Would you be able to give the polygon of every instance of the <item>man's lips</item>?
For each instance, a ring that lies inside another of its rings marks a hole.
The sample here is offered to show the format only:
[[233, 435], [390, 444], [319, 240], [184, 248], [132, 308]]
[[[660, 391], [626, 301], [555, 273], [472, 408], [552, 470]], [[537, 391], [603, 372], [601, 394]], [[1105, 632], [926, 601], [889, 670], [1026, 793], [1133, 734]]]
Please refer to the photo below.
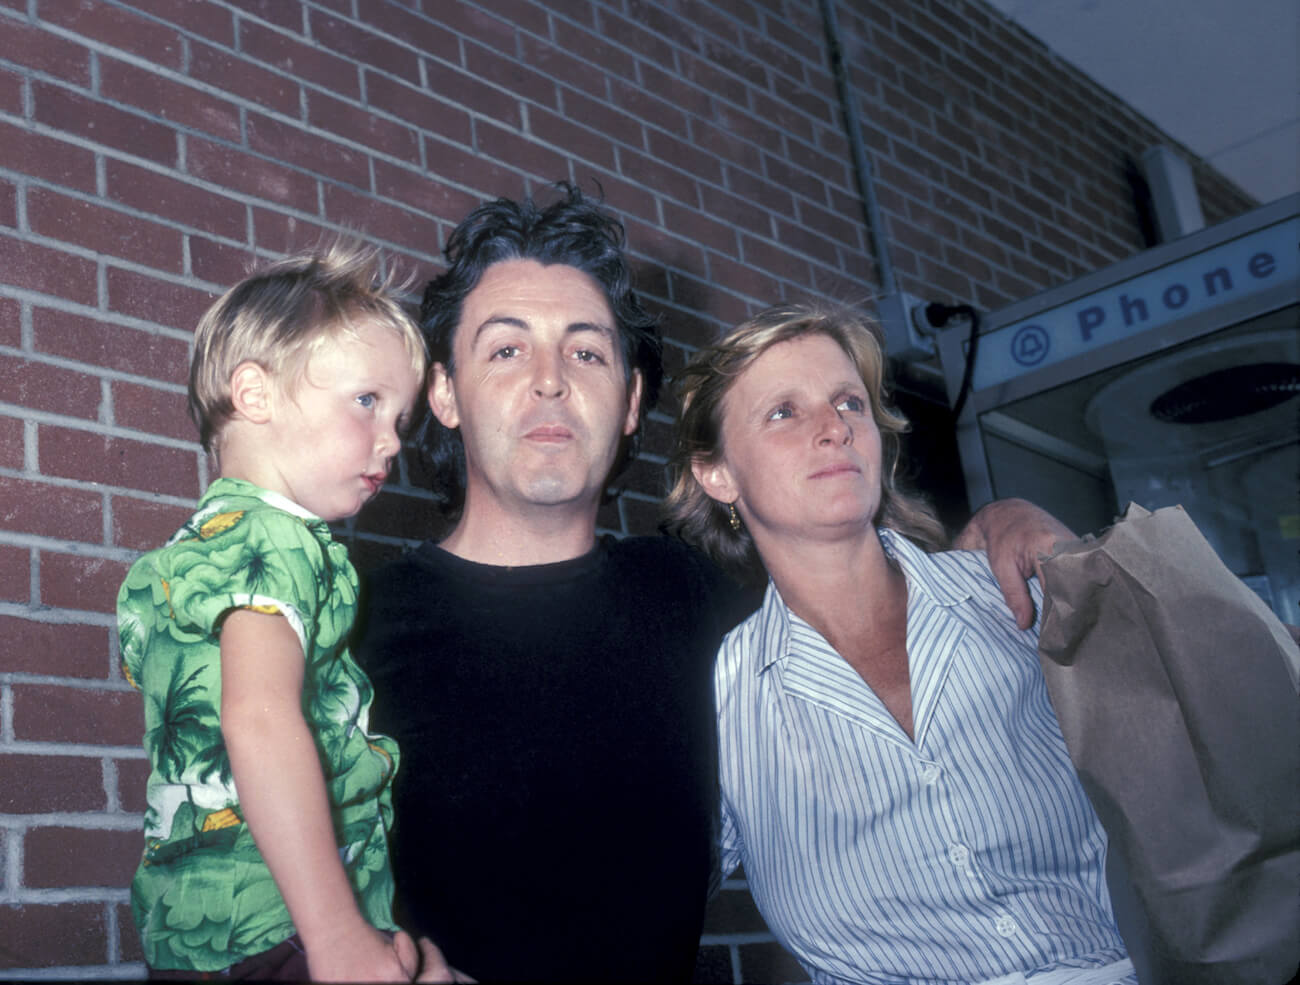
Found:
[[571, 440], [574, 436], [570, 429], [561, 425], [546, 424], [537, 426], [525, 432], [524, 437], [527, 440], [545, 443], [556, 443]]

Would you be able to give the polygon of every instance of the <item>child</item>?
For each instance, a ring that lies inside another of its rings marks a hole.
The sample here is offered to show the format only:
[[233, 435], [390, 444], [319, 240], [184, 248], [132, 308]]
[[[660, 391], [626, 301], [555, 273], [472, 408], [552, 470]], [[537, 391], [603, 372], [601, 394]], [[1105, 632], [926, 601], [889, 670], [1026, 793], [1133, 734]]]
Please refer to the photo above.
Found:
[[230, 289], [203, 317], [196, 333], [189, 391], [190, 412], [219, 470], [191, 519], [161, 548], [142, 557], [131, 569], [117, 599], [122, 660], [128, 679], [144, 696], [149, 777], [145, 852], [132, 886], [132, 904], [148, 964], [157, 977], [195, 978], [205, 971], [236, 977], [409, 981], [415, 970], [415, 945], [394, 926], [386, 833], [397, 750], [390, 738], [367, 735], [372, 687], [345, 647], [356, 604], [357, 577], [343, 546], [333, 541], [326, 523], [355, 514], [382, 486], [423, 381], [427, 353], [419, 330], [377, 275], [376, 252], [338, 244], [273, 264]]

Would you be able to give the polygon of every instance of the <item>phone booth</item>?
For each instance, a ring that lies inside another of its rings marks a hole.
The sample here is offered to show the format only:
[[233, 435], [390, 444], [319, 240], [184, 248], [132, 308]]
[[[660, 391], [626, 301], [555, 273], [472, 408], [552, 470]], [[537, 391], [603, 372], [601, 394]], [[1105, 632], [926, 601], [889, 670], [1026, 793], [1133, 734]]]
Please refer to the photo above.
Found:
[[[975, 346], [969, 391], [956, 436], [971, 506], [1007, 496], [1024, 497], [1051, 511], [1080, 533], [1100, 531], [1132, 501], [1150, 509], [1182, 504], [1231, 570], [1252, 586], [1285, 622], [1300, 624], [1300, 196], [1291, 196], [1218, 225], [1182, 237], [989, 315]], [[970, 353], [968, 339], [950, 331], [939, 336], [940, 357], [950, 402], [955, 402]]]

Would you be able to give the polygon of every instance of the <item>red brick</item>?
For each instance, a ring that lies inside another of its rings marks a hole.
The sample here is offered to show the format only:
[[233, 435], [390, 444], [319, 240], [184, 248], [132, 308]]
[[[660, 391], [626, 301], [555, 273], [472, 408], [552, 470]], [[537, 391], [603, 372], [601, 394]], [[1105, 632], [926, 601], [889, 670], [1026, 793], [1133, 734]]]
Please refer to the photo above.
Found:
[[[399, 167], [382, 161], [374, 161], [375, 190], [377, 194], [412, 209], [432, 215], [454, 224], [458, 222], [482, 200], [478, 197], [468, 195], [446, 183], [430, 180], [427, 172], [421, 169]], [[419, 252], [437, 254], [439, 245], [435, 240], [419, 244]]]
[[107, 194], [111, 199], [141, 211], [160, 216], [187, 226], [232, 239], [243, 239], [246, 227], [246, 207], [241, 203], [174, 177], [147, 170], [121, 161], [111, 160], [106, 162]]
[[[583, 125], [596, 131], [615, 142], [638, 148], [644, 145], [644, 124], [631, 115], [605, 102], [594, 99], [582, 92], [565, 89], [562, 94], [564, 117], [573, 121], [580, 121]], [[533, 108], [530, 112], [530, 124], [536, 114], [541, 111]], [[543, 113], [543, 120], [550, 119], [552, 114]], [[548, 139], [544, 131], [538, 130], [538, 135]]]
[[611, 80], [609, 87], [611, 100], [617, 112], [623, 113], [634, 119], [685, 138], [689, 131], [686, 114], [675, 105], [660, 97], [655, 90], [645, 90], [637, 83]]
[[199, 138], [191, 138], [187, 143], [187, 170], [196, 177], [238, 191], [251, 197], [281, 204], [311, 214], [317, 210], [317, 181], [311, 176], [283, 166], [277, 162], [254, 156], [224, 145], [215, 144]]
[[[472, 141], [471, 116], [460, 103], [440, 98], [374, 72], [366, 72], [367, 104], [372, 108], [397, 117], [421, 129], [467, 145]], [[310, 97], [308, 112], [315, 125], [355, 139], [349, 132], [335, 128], [338, 124], [328, 118], [329, 114], [320, 112], [322, 107], [342, 104], [314, 93]], [[351, 131], [359, 133], [362, 128], [352, 126]], [[406, 153], [396, 155], [408, 160]], [[404, 147], [404, 140], [396, 146]], [[361, 112], [352, 108], [352, 113]]]
[[538, 139], [562, 150], [564, 154], [577, 161], [588, 161], [610, 170], [617, 166], [616, 150], [606, 134], [598, 132], [574, 121], [539, 107], [530, 109], [529, 130]]
[[197, 432], [188, 414], [185, 392], [168, 390], [121, 381], [112, 383], [114, 422], [120, 427], [124, 427], [154, 435], [162, 435], [183, 440], [197, 441]]
[[23, 421], [16, 417], [0, 417], [0, 468], [21, 469], [24, 465], [24, 450], [25, 442]]
[[181, 40], [177, 32], [153, 20], [140, 16], [129, 9], [95, 0], [82, 0], [76, 3], [57, 3], [42, 6], [41, 15], [44, 19], [61, 25], [73, 33], [146, 57], [149, 61], [172, 68], [179, 68], [182, 48]]
[[147, 782], [150, 771], [150, 763], [142, 758], [114, 759], [117, 773], [117, 786], [119, 806], [121, 810], [133, 813], [141, 813], [147, 808], [146, 800]]
[[288, 30], [301, 34], [304, 26], [302, 4], [289, 2], [282, 0], [232, 0], [232, 5], [239, 9], [246, 11], [261, 19], [266, 20]]
[[188, 497], [198, 495], [198, 457], [195, 452], [128, 439], [42, 424], [37, 433], [42, 469], [45, 474], [131, 489]]
[[202, 315], [216, 298], [212, 293], [117, 268], [109, 268], [107, 275], [107, 303], [110, 310], [174, 328], [192, 330]]
[[116, 905], [120, 959], [125, 962], [142, 962], [144, 958], [139, 933], [135, 925], [132, 908], [128, 903]]
[[503, 55], [489, 48], [465, 42], [465, 67], [474, 76], [495, 84], [528, 100], [554, 109], [558, 107], [556, 82], [540, 72], [534, 71], [516, 58], [512, 52]]
[[[419, 163], [419, 136], [411, 127], [322, 93], [313, 92], [308, 95], [307, 113], [309, 125], [316, 131], [334, 134], [359, 145], [371, 154], [393, 157], [412, 163]], [[409, 90], [412, 99], [428, 102], [423, 95], [413, 90]], [[372, 92], [370, 98], [371, 105], [379, 105], [387, 111], [387, 107], [376, 103]], [[352, 182], [366, 188], [368, 182]]]
[[65, 554], [46, 550], [40, 553], [40, 603], [55, 608], [88, 610], [111, 614], [115, 612], [117, 592], [129, 566], [125, 562], [78, 554]]
[[92, 261], [17, 238], [0, 235], [0, 269], [4, 269], [4, 279], [6, 284], [89, 305], [95, 304], [97, 299], [96, 264]]
[[196, 34], [225, 45], [232, 45], [234, 38], [234, 21], [229, 11], [217, 5], [202, 3], [188, 3], [178, 4], [173, 0], [132, 0], [132, 8], [151, 14], [161, 20], [177, 25], [187, 33]]
[[91, 365], [158, 379], [166, 382], [185, 383], [188, 375], [188, 345], [186, 341], [53, 309], [32, 307], [33, 342], [36, 351], [84, 362]]
[[400, 77], [411, 83], [419, 83], [419, 57], [413, 48], [396, 44], [392, 40], [359, 27], [356, 23], [327, 15], [317, 15], [313, 12], [311, 19], [312, 37], [320, 44], [347, 57], [350, 61], [381, 69], [388, 74]]
[[100, 380], [96, 377], [45, 363], [0, 354], [0, 401], [17, 404], [26, 407], [94, 420], [97, 416], [100, 399]]
[[384, 34], [402, 40], [427, 56], [450, 62], [459, 61], [459, 41], [457, 35], [431, 20], [427, 16], [419, 14], [392, 3], [358, 5], [358, 13], [361, 21], [375, 27]]
[[0, 179], [0, 226], [8, 227], [12, 229], [17, 227], [17, 204], [16, 187], [10, 182]]
[[139, 746], [143, 732], [143, 704], [139, 694], [133, 690], [107, 690], [17, 683], [13, 685], [13, 725], [15, 739], [19, 741], [73, 743], [99, 745]]
[[99, 759], [91, 757], [0, 753], [0, 775], [5, 776], [5, 783], [0, 785], [0, 814], [37, 814], [105, 810], [106, 800], [103, 788], [103, 770]]
[[245, 19], [240, 21], [239, 28], [240, 51], [257, 61], [345, 96], [355, 99], [359, 97], [359, 69], [355, 64], [295, 38]]
[[21, 311], [19, 302], [15, 299], [11, 298], [0, 297], [0, 345], [6, 345], [17, 347], [21, 345]]
[[[109, 668], [109, 632], [107, 628], [69, 623], [47, 623], [0, 615], [0, 638], [6, 642], [0, 653], [0, 670], [15, 673], [31, 673], [92, 679], [105, 679]], [[6, 771], [6, 783], [0, 785], [0, 790], [9, 788], [9, 775]], [[5, 798], [0, 791], [0, 805]], [[6, 809], [0, 806], [0, 814]]]
[[[464, 2], [447, 3], [426, 6], [432, 16], [458, 33], [474, 39], [507, 55], [514, 55], [516, 51], [516, 26], [541, 34], [546, 32], [546, 12], [539, 4], [511, 4], [509, 19], [498, 16]], [[530, 14], [533, 19], [531, 23], [526, 19]]]
[[558, 153], [528, 137], [500, 128], [487, 121], [480, 121], [476, 129], [478, 151], [490, 159], [508, 161], [512, 165], [549, 183], [569, 176], [567, 153]]
[[250, 113], [247, 121], [248, 145], [251, 150], [290, 165], [367, 190], [369, 186], [369, 155], [363, 150], [321, 136], [317, 130]]
[[651, 154], [665, 161], [670, 161], [674, 166], [690, 173], [695, 180], [720, 185], [722, 178], [721, 163], [711, 150], [706, 150], [691, 141], [683, 140], [654, 129], [648, 129], [648, 147]]
[[4, 21], [4, 30], [0, 32], [0, 59], [64, 79], [76, 85], [88, 87], [90, 83], [89, 51], [86, 46], [56, 35], [42, 28], [7, 16]]
[[339, 186], [330, 185], [325, 188], [324, 202], [326, 217], [332, 222], [360, 230], [371, 237], [404, 245], [416, 251], [433, 252], [439, 242], [436, 222], [404, 207], [379, 201], [369, 196], [361, 195]]
[[159, 546], [184, 524], [193, 512], [191, 508], [125, 496], [114, 496], [112, 500], [112, 541], [114, 545], [137, 550], [149, 550]]
[[47, 84], [37, 82], [32, 85], [36, 120], [51, 128], [64, 131], [90, 141], [171, 166], [177, 162], [178, 146], [176, 132], [164, 125], [111, 106], [107, 103]]
[[34, 187], [27, 192], [28, 218], [32, 231], [46, 237], [71, 243], [97, 252], [120, 257], [162, 270], [181, 272], [181, 233], [177, 230], [84, 200], [70, 197], [49, 189]]
[[[269, 70], [255, 61], [243, 58], [231, 51], [198, 43], [192, 43], [189, 73], [196, 80], [214, 86], [222, 91], [276, 111], [294, 116], [299, 113], [300, 83], [281, 74]], [[185, 4], [186, 9], [197, 5]]]
[[335, 231], [324, 225], [307, 221], [295, 216], [256, 207], [253, 212], [254, 242], [258, 248], [277, 254], [286, 254], [314, 246], [330, 237]]
[[[627, 49], [614, 43], [588, 28], [557, 18], [554, 23], [553, 32], [555, 48], [561, 52], [576, 52], [581, 54], [586, 78], [590, 79], [592, 75], [592, 63], [605, 72], [631, 80], [637, 78], [638, 60], [628, 57]], [[525, 36], [520, 39], [522, 57], [535, 59], [543, 45], [531, 37]], [[591, 88], [589, 81], [584, 81], [580, 74], [573, 83], [576, 89], [585, 91]]]
[[238, 142], [241, 138], [239, 110], [235, 104], [203, 90], [165, 78], [158, 73], [103, 56], [100, 61], [100, 94], [103, 98], [134, 106], [152, 115], [160, 116], [172, 123]]
[[91, 543], [102, 543], [102, 497], [96, 493], [11, 477], [0, 476], [0, 500], [4, 529], [13, 531]]
[[428, 90], [436, 97], [453, 96], [457, 102], [464, 106], [471, 107], [484, 118], [489, 118], [503, 125], [520, 127], [523, 119], [518, 97], [488, 84], [459, 68], [430, 60], [425, 60], [425, 69]]
[[257, 257], [251, 249], [241, 246], [234, 246], [191, 234], [189, 241], [191, 271], [196, 278], [219, 286], [223, 291], [246, 277], [257, 265]]
[[71, 903], [49, 904], [0, 904], [0, 939], [5, 942], [0, 966], [15, 969], [103, 964], [108, 958], [107, 929], [104, 904]]
[[30, 553], [27, 549], [0, 544], [0, 600], [25, 603], [31, 600]]
[[699, 200], [699, 186], [692, 175], [654, 157], [627, 149], [620, 151], [621, 170], [627, 180], [642, 184], [654, 189], [658, 194], [669, 196], [688, 205], [696, 205]]

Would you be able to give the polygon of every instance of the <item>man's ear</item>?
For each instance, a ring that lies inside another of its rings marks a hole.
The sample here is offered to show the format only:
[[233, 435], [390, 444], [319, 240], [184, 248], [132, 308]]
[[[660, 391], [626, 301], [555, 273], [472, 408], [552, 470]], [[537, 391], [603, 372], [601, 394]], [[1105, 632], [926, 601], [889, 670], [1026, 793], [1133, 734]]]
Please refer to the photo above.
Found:
[[692, 460], [691, 467], [693, 476], [707, 495], [714, 500], [726, 504], [734, 503], [738, 497], [739, 493], [731, 474], [724, 461], [711, 462], [698, 458]]
[[453, 379], [443, 363], [435, 362], [431, 367], [427, 392], [428, 405], [435, 416], [446, 428], [453, 429], [459, 426], [460, 420]]
[[231, 399], [236, 415], [255, 424], [264, 424], [270, 419], [274, 400], [273, 383], [267, 371], [259, 363], [249, 360], [237, 365], [231, 376], [230, 385]]
[[623, 430], [624, 437], [631, 435], [636, 431], [639, 421], [639, 416], [643, 383], [642, 373], [639, 369], [633, 371], [629, 392], [629, 403]]

